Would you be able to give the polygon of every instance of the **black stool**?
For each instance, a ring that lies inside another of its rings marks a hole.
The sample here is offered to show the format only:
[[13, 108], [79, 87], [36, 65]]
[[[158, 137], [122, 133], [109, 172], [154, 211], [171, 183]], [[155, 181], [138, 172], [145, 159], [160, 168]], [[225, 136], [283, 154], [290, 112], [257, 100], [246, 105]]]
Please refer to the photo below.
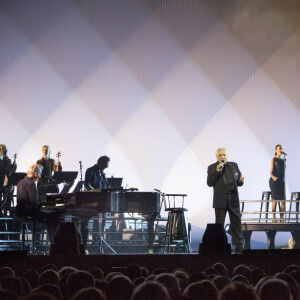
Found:
[[259, 222], [261, 221], [261, 217], [263, 206], [264, 200], [265, 202], [265, 210], [266, 214], [265, 215], [266, 221], [267, 223], [269, 208], [269, 202], [270, 204], [269, 200], [272, 200], [271, 192], [269, 191], [263, 191], [262, 194], [262, 200], [260, 209]]
[[298, 220], [299, 206], [299, 202], [298, 202], [300, 199], [300, 192], [292, 192], [291, 194], [291, 198], [289, 210], [289, 218], [290, 220], [290, 216], [292, 213], [292, 205], [293, 201], [295, 201], [296, 207], [296, 221], [298, 224]]
[[[164, 250], [170, 253], [190, 253], [190, 229], [185, 212], [188, 211], [184, 206], [184, 198], [188, 195], [184, 194], [163, 194], [163, 200], [165, 204], [165, 211], [168, 211], [168, 218], [166, 228], [166, 232]], [[180, 205], [176, 205], [179, 203], [180, 201]]]

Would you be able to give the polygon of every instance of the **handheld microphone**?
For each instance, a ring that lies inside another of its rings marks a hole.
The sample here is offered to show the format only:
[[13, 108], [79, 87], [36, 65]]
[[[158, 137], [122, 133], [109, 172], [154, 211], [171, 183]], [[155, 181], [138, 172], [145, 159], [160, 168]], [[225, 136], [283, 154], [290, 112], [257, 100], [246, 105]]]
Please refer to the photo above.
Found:
[[287, 152], [286, 154], [283, 150], [281, 153], [286, 156], [287, 156]]
[[[220, 169], [221, 174], [222, 173], [225, 165], [223, 165]], [[226, 161], [223, 160], [220, 162], [224, 163]]]

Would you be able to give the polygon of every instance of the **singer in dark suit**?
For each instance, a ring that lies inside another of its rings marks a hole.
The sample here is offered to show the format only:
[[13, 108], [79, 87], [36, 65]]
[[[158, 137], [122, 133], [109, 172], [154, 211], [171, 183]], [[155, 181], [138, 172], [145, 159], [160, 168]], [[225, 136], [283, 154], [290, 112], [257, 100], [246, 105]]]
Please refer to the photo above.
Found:
[[214, 188], [213, 207], [215, 210], [216, 223], [224, 225], [227, 210], [229, 214], [232, 238], [236, 253], [242, 253], [243, 249], [243, 242], [241, 226], [241, 217], [238, 190], [237, 186], [242, 186], [244, 182], [244, 179], [238, 167], [237, 163], [227, 161], [227, 152], [225, 148], [219, 148], [216, 152], [217, 162], [208, 167], [207, 182], [208, 186]]

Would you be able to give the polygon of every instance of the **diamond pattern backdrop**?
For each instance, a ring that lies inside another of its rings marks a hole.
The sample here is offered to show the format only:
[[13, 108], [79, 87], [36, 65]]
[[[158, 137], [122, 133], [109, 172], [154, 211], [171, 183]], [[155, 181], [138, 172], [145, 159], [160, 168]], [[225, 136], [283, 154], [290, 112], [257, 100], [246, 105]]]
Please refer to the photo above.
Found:
[[85, 169], [94, 164], [100, 155], [106, 154], [112, 157], [108, 175], [124, 177], [124, 184], [142, 190], [157, 188], [170, 193], [188, 193], [186, 205], [189, 210], [189, 219], [193, 226], [202, 227], [215, 220], [212, 205], [212, 190], [206, 186], [206, 167], [215, 161], [215, 149], [220, 146], [228, 147], [230, 159], [238, 162], [245, 177], [245, 185], [240, 190], [241, 199], [260, 199], [262, 191], [268, 189], [270, 163], [276, 144], [282, 143], [289, 155], [287, 165], [287, 193], [299, 190], [298, 168], [300, 91], [299, 87], [300, 69], [300, 1], [255, 0], [250, 2], [239, 0], [224, 1], [218, 0], [143, 0], [33, 1], [1, 0], [0, 5], [0, 108], [1, 116], [0, 141], [8, 146], [10, 155], [18, 153], [18, 171], [24, 171], [41, 156], [41, 146], [48, 143], [54, 152], [61, 150], [63, 170], [78, 170], [81, 159]]

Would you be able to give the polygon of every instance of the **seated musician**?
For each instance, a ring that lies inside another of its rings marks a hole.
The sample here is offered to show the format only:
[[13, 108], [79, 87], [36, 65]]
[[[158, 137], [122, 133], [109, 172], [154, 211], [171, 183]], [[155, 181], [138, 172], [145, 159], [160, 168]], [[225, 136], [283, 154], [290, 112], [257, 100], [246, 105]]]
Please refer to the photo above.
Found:
[[47, 224], [47, 228], [49, 239], [52, 245], [54, 241], [54, 236], [56, 232], [58, 225], [58, 216], [43, 213], [38, 209], [41, 207], [41, 203], [37, 195], [37, 190], [35, 182], [39, 179], [42, 173], [43, 166], [37, 164], [33, 164], [28, 169], [27, 176], [23, 179], [18, 182], [17, 187], [17, 197], [16, 216], [21, 217], [32, 217], [41, 222], [45, 222]]
[[[110, 187], [109, 183], [103, 171], [109, 166], [110, 158], [107, 156], [101, 156], [95, 165], [87, 169], [85, 175], [85, 180], [84, 185], [86, 190], [101, 189], [111, 188]], [[113, 231], [122, 231], [124, 227], [125, 229], [126, 227], [126, 223], [123, 219], [123, 221], [117, 221], [113, 222], [112, 227], [113, 227]], [[98, 231], [98, 223], [94, 223], [93, 226], [93, 232]], [[83, 242], [86, 247], [87, 233], [87, 223], [86, 225], [86, 237], [83, 236]], [[115, 218], [120, 218], [124, 217], [124, 214], [114, 214]], [[105, 225], [105, 222], [101, 223]]]
[[39, 195], [44, 195], [48, 193], [59, 193], [59, 188], [52, 177], [52, 172], [58, 171], [62, 171], [62, 167], [60, 162], [56, 163], [55, 164], [55, 160], [50, 158], [50, 148], [47, 144], [42, 147], [42, 151], [43, 157], [37, 161], [37, 164], [43, 166], [43, 170], [40, 178], [38, 182], [38, 189]]
[[108, 167], [110, 160], [111, 159], [107, 156], [101, 156], [95, 165], [87, 169], [85, 175], [85, 183], [84, 181], [85, 189], [87, 190], [100, 189], [109, 188], [109, 184], [107, 179], [103, 171]]

